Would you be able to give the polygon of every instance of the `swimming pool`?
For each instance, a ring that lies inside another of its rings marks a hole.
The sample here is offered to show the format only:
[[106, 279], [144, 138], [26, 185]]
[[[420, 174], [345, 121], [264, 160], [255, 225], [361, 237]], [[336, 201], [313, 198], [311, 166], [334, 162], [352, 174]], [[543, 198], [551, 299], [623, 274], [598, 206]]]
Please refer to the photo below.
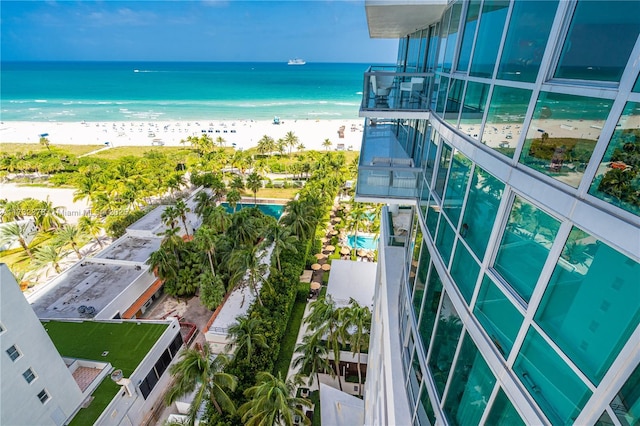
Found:
[[[375, 250], [378, 248], [378, 238], [375, 238], [371, 235], [360, 235], [360, 233], [357, 237], [357, 242], [356, 249]], [[352, 249], [354, 246], [355, 235], [351, 234], [353, 235], [348, 235], [347, 239], [347, 243]]]
[[[244, 208], [250, 208], [256, 206], [265, 214], [269, 215], [279, 220], [284, 210], [284, 205], [274, 204], [259, 204], [255, 205], [251, 203], [236, 203], [236, 212]], [[226, 202], [221, 204], [229, 213], [233, 213], [234, 209]]]

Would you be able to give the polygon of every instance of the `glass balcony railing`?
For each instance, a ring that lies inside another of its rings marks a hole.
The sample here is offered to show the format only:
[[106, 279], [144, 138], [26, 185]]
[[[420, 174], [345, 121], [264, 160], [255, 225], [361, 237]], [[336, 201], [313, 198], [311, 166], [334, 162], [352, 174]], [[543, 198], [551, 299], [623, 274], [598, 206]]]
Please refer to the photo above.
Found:
[[433, 73], [396, 72], [396, 68], [391, 66], [371, 66], [364, 76], [363, 97], [361, 107], [361, 112], [368, 111], [428, 111], [430, 102], [428, 97], [433, 79]]
[[422, 174], [422, 170], [406, 152], [396, 136], [398, 128], [395, 122], [379, 122], [371, 120], [365, 127], [361, 149], [358, 171], [358, 178], [355, 195], [363, 197], [404, 199], [408, 200], [417, 198]]

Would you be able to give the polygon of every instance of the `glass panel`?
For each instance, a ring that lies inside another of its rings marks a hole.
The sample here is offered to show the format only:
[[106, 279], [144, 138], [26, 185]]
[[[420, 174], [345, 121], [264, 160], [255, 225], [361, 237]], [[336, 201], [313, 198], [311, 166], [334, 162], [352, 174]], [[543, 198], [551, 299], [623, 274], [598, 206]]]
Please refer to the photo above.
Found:
[[436, 417], [425, 385], [423, 385], [421, 390], [420, 397], [420, 403], [418, 406], [417, 415], [421, 425], [427, 425], [429, 424], [434, 425], [436, 421]]
[[461, 242], [458, 242], [451, 268], [451, 275], [467, 303], [470, 303], [480, 269], [478, 264]]
[[637, 93], [640, 92], [640, 75], [639, 75], [633, 88], [632, 91]]
[[440, 207], [432, 197], [428, 208], [426, 220], [426, 224], [432, 239], [435, 239], [435, 235], [440, 214]]
[[468, 6], [461, 45], [459, 54], [457, 70], [467, 72], [469, 65], [469, 61], [473, 44], [480, 8], [480, 0], [471, 0]]
[[474, 314], [481, 324], [486, 332], [505, 359], [508, 357], [523, 320], [523, 316], [490, 279], [485, 276], [483, 280], [474, 311]]
[[424, 171], [424, 176], [427, 182], [430, 184], [432, 180], [433, 171], [435, 167], [436, 162], [437, 150], [437, 145], [439, 138], [439, 133], [434, 130], [432, 136], [427, 144], [427, 148], [423, 151], [425, 157], [423, 161]]
[[500, 388], [489, 413], [485, 423], [487, 425], [506, 425], [513, 426], [526, 425], [503, 390]]
[[420, 209], [422, 212], [423, 218], [426, 218], [428, 202], [430, 195], [429, 186], [428, 182], [424, 179], [423, 178], [422, 184], [419, 203], [420, 205]]
[[431, 354], [430, 353], [429, 366], [440, 398], [442, 398], [445, 386], [451, 367], [462, 329], [462, 323], [449, 298], [445, 293], [439, 316]]
[[438, 89], [436, 111], [440, 116], [443, 116], [447, 99], [447, 93], [449, 86], [449, 78], [441, 75], [440, 82]]
[[606, 411], [605, 410], [597, 421], [596, 420], [595, 426], [614, 426], [614, 424], [610, 417]]
[[455, 238], [455, 233], [453, 229], [445, 219], [444, 217], [441, 217], [435, 244], [442, 258], [445, 265], [448, 265], [451, 255], [453, 247], [453, 243]]
[[422, 315], [419, 326], [419, 334], [422, 340], [422, 343], [425, 348], [428, 348], [432, 334], [438, 308], [442, 292], [442, 283], [434, 267], [432, 269], [427, 288]]
[[468, 82], [458, 128], [474, 139], [478, 140], [480, 127], [483, 117], [489, 89], [489, 85], [475, 82]]
[[420, 37], [420, 32], [410, 34], [408, 45], [407, 57], [406, 66], [406, 72], [416, 72], [417, 70], [418, 59], [420, 52], [420, 47], [422, 40]]
[[566, 40], [563, 47], [555, 77], [571, 79], [609, 81], [619, 82], [640, 31], [640, 1], [616, 1], [604, 0], [592, 1], [579, 1], [576, 7]]
[[613, 102], [609, 100], [555, 93], [541, 92], [539, 96], [520, 159], [521, 163], [552, 177], [573, 187], [578, 187], [583, 174], [608, 115]]
[[548, 285], [535, 318], [548, 335], [596, 385], [600, 382], [623, 346], [640, 322], [640, 306], [638, 302], [640, 293], [640, 264], [613, 249], [582, 230], [574, 227], [569, 236]]
[[[522, 125], [524, 121], [528, 106], [531, 99], [532, 91], [526, 89], [522, 89], [499, 86], [494, 86], [486, 122], [482, 135], [482, 143], [494, 149], [511, 158], [513, 157], [514, 152], [522, 131]], [[473, 129], [479, 131], [479, 125]]]
[[513, 9], [498, 71], [497, 78], [509, 80], [532, 82], [536, 80], [539, 68], [556, 12], [558, 1], [522, 1], [514, 2]]
[[470, 337], [466, 332], [447, 394], [444, 407], [444, 411], [451, 425], [474, 425], [479, 424], [496, 380], [490, 369]]
[[614, 399], [611, 403], [611, 407], [619, 421], [625, 426], [638, 425], [640, 421], [640, 365], [635, 368], [635, 369]]
[[403, 356], [404, 365], [405, 371], [408, 371], [410, 358], [411, 354], [414, 352], [415, 344], [413, 334], [410, 334], [408, 344], [405, 348]]
[[443, 64], [443, 72], [449, 72], [452, 68], [453, 59], [458, 37], [458, 32], [460, 21], [462, 6], [462, 2], [456, 2], [451, 8], [451, 19], [448, 33], [446, 49]]
[[[413, 306], [416, 313], [416, 319], [418, 316], [422, 302], [422, 299], [424, 292], [430, 261], [430, 256], [426, 244], [423, 243], [422, 248], [422, 257], [419, 265], [417, 269], [417, 274], [415, 274], [415, 290], [413, 298]], [[412, 277], [410, 276], [410, 282]]]
[[451, 170], [447, 181], [445, 194], [443, 204], [443, 209], [445, 213], [456, 226], [459, 221], [469, 176], [471, 166], [472, 162], [463, 155], [463, 154], [456, 150], [451, 163]]
[[447, 174], [450, 164], [452, 149], [449, 145], [443, 143], [440, 158], [438, 169], [436, 176], [436, 180], [434, 189], [438, 196], [442, 199]]
[[443, 68], [445, 52], [447, 41], [448, 32], [451, 15], [452, 8], [448, 8], [443, 16], [440, 31], [440, 44], [438, 54], [437, 68], [441, 71]]
[[592, 393], [587, 387], [553, 350], [534, 329], [530, 329], [526, 336], [521, 350], [515, 362], [513, 369], [529, 392], [552, 423], [568, 425], [573, 423]]
[[492, 78], [497, 56], [509, 5], [509, 1], [503, 0], [486, 0], [483, 5], [479, 28], [471, 68], [470, 75], [475, 76]]
[[460, 229], [461, 236], [480, 260], [483, 259], [490, 235], [497, 213], [504, 189], [504, 183], [494, 177], [476, 165], [474, 172], [465, 207], [465, 211], [463, 217], [463, 222]]
[[560, 226], [560, 222], [520, 197], [516, 197], [514, 201], [507, 225], [502, 238], [495, 262], [494, 267], [525, 301], [529, 301], [556, 234]]
[[614, 133], [589, 190], [590, 194], [636, 215], [640, 215], [640, 178], [640, 131], [638, 124], [640, 117], [640, 102], [628, 102], [618, 122]]
[[446, 106], [444, 113], [444, 117], [446, 121], [452, 124], [457, 124], [458, 116], [461, 108], [462, 102], [462, 97], [464, 86], [464, 80], [452, 79], [451, 81], [450, 88], [447, 99]]
[[439, 29], [440, 27], [438, 23], [430, 28], [430, 34], [428, 50], [427, 66], [427, 70], [432, 71], [435, 67], [435, 63], [437, 48], [439, 40]]
[[422, 249], [422, 254], [426, 261], [428, 262], [430, 258], [429, 253], [423, 241], [422, 229], [417, 223], [419, 219], [417, 217], [414, 223], [415, 240], [413, 238], [411, 253], [412, 251], [412, 261], [409, 270], [409, 278], [410, 292], [414, 291], [413, 290], [413, 286], [415, 279], [416, 281], [415, 275], [418, 263]]
[[409, 385], [411, 400], [414, 404], [417, 400], [420, 387], [422, 380], [423, 375], [416, 352], [414, 351], [412, 362], [412, 366], [411, 371], [409, 375]]

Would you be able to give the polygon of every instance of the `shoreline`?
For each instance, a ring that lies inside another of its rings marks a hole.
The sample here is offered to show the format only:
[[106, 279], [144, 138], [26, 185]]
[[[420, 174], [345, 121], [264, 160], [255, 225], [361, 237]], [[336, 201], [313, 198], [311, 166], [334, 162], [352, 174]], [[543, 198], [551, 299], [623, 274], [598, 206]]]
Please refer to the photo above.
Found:
[[[180, 142], [190, 136], [198, 137], [205, 134], [215, 140], [222, 137], [226, 142], [222, 145], [242, 150], [257, 146], [258, 141], [265, 135], [270, 136], [276, 141], [290, 132], [294, 133], [306, 150], [324, 151], [323, 142], [328, 138], [332, 143], [330, 150], [336, 150], [341, 143], [344, 150], [360, 151], [364, 119], [358, 119], [282, 119], [278, 125], [268, 120], [218, 120], [214, 119], [200, 120], [188, 120], [69, 122], [1, 121], [0, 126], [0, 143], [12, 143], [39, 144], [40, 135], [47, 135], [51, 145], [61, 144], [68, 145], [103, 145], [111, 147], [132, 146], [189, 146]], [[343, 137], [339, 135], [340, 126], [344, 126]]]

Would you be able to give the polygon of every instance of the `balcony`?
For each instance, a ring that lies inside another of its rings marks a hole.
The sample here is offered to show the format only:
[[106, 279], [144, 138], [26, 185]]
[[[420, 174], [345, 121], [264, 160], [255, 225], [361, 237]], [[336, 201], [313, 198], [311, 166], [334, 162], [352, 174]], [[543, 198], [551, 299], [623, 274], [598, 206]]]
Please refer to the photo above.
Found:
[[[424, 113], [428, 111], [430, 102], [428, 95], [430, 91], [434, 73], [397, 73], [395, 67], [371, 66], [364, 76], [363, 97], [360, 110], [360, 117], [378, 117], [383, 116], [392, 117], [389, 112], [402, 112], [402, 118], [422, 118]], [[416, 112], [416, 117], [406, 114]], [[388, 115], [380, 115], [381, 111]]]
[[421, 181], [422, 169], [416, 166], [413, 159], [409, 156], [396, 136], [402, 131], [397, 122], [380, 122], [371, 120], [365, 128], [361, 149], [358, 171], [358, 179], [356, 189], [356, 198], [363, 201], [385, 202], [391, 199], [413, 202], [418, 195], [419, 185]]

